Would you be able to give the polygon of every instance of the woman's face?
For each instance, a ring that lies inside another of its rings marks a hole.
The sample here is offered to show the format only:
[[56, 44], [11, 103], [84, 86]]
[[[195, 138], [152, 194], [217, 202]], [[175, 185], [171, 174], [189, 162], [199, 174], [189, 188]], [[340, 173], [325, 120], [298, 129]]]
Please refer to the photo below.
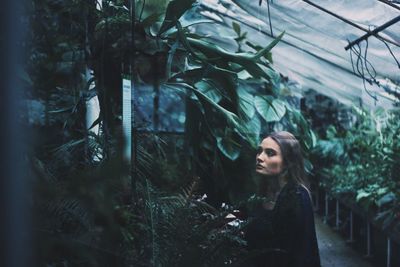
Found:
[[256, 172], [260, 174], [269, 176], [281, 174], [283, 167], [283, 160], [280, 147], [271, 137], [266, 137], [259, 145], [257, 154], [256, 159]]

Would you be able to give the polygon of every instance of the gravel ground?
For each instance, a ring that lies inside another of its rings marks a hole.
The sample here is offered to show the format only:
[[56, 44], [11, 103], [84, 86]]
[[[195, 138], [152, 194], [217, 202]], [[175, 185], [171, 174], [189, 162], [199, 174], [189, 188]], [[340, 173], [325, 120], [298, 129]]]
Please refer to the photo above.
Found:
[[322, 267], [374, 267], [368, 261], [364, 259], [362, 255], [359, 254], [346, 244], [345, 240], [341, 236], [336, 233], [328, 226], [323, 223], [321, 219], [316, 215], [315, 219], [318, 242]]

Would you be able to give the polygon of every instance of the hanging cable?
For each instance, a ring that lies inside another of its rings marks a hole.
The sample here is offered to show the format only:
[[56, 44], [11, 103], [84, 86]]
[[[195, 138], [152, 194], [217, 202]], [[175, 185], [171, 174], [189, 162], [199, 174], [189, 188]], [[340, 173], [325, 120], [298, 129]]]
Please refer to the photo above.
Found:
[[391, 55], [395, 61], [399, 69], [400, 69], [400, 64], [398, 60], [395, 56], [391, 49], [385, 40], [381, 39], [380, 39], [385, 45], [389, 51]]
[[[268, 17], [270, 29], [271, 37], [274, 37], [273, 33], [272, 24], [270, 12], [270, 5], [269, 1], [271, 1], [272, 4], [272, 0], [268, 0], [267, 1], [267, 7]], [[259, 1], [259, 6], [263, 5], [262, 4], [262, 0]]]
[[350, 53], [351, 64], [353, 72], [354, 73], [356, 73], [354, 66], [353, 55], [353, 51], [351, 48]]
[[[376, 83], [376, 71], [372, 64], [370, 62], [367, 58], [368, 47], [369, 43], [367, 38], [366, 42], [366, 46], [364, 56], [364, 65], [367, 72], [370, 78], [370, 83], [371, 85], [373, 81], [374, 82]], [[371, 67], [371, 71], [370, 70]], [[370, 72], [372, 71], [372, 73]]]
[[[366, 59], [367, 53], [367, 51], [364, 52], [364, 54], [362, 53], [362, 49], [359, 43], [356, 44], [350, 48], [350, 56], [353, 72], [360, 77], [361, 77], [363, 84], [364, 89], [367, 94], [376, 101], [378, 101], [376, 94], [374, 96], [368, 89], [366, 85], [367, 81], [371, 86], [374, 80], [374, 83], [376, 81], [375, 77], [371, 72], [372, 71], [376, 76], [376, 74], [375, 70], [370, 62]], [[356, 57], [356, 63], [354, 64], [353, 56], [353, 52]], [[367, 71], [370, 76], [371, 77], [366, 77], [366, 73]], [[371, 71], [369, 69], [368, 64], [372, 67]], [[366, 44], [366, 50], [368, 49], [368, 44]]]
[[270, 11], [270, 5], [269, 1], [271, 0], [267, 0], [268, 13], [269, 23], [270, 28], [271, 36], [274, 37], [272, 27], [272, 25]]

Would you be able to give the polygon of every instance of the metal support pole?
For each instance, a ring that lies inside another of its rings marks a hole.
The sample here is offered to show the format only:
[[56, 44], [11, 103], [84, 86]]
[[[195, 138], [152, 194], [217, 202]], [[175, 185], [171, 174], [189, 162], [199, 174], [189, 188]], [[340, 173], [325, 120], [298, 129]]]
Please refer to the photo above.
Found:
[[339, 202], [336, 198], [336, 230], [340, 229], [339, 228], [339, 222], [340, 224], [339, 218], [340, 220], [339, 215], [340, 214], [339, 207]]
[[367, 252], [366, 257], [370, 257], [372, 256], [371, 249], [371, 229], [369, 221], [367, 224]]
[[328, 222], [329, 210], [328, 199], [329, 201], [328, 197], [329, 198], [328, 194], [325, 194], [325, 212], [324, 221], [323, 219], [324, 223], [327, 223]]
[[387, 265], [386, 265], [387, 267], [391, 267], [391, 239], [389, 238], [387, 238]]
[[[136, 14], [136, 0], [130, 0], [130, 8], [131, 30], [131, 34], [130, 57], [130, 72], [131, 76], [130, 79], [131, 95], [131, 99], [133, 99], [133, 105], [135, 105], [136, 89], [135, 90], [136, 74], [137, 70], [135, 60], [135, 51], [136, 49], [135, 44], [136, 34], [135, 36]], [[130, 172], [131, 170], [131, 187], [133, 199], [135, 203], [139, 200], [138, 199], [136, 191], [136, 184], [138, 180], [138, 176], [137, 163], [138, 162], [137, 153], [138, 148], [137, 145], [136, 122], [135, 117], [135, 106], [131, 106], [132, 114], [131, 121], [132, 125], [131, 129], [133, 130], [133, 145], [131, 145], [131, 156], [133, 155], [133, 158], [131, 157]]]
[[377, 0], [388, 5], [398, 10], [400, 10], [400, 7], [386, 0]]
[[348, 241], [349, 242], [354, 242], [354, 238], [353, 225], [353, 213], [351, 209], [350, 212], [349, 216], [350, 226], [350, 237]]

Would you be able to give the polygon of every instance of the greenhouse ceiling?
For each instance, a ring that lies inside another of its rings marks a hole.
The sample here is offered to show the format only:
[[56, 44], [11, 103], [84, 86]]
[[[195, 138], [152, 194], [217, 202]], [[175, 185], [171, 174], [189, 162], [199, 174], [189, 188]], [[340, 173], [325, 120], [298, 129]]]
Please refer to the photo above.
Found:
[[[247, 32], [247, 39], [262, 46], [271, 42], [272, 38], [285, 31], [284, 39], [273, 49], [274, 67], [283, 74], [301, 85], [302, 90], [313, 89], [346, 104], [361, 104], [370, 107], [392, 107], [394, 96], [386, 92], [390, 90], [395, 91], [400, 89], [395, 85], [400, 83], [400, 68], [398, 64], [400, 60], [400, 22], [396, 23], [400, 17], [400, 5], [396, 5], [396, 1], [366, 0], [315, 0], [311, 1], [291, 0], [258, 1], [240, 0], [201, 0], [198, 8], [203, 16], [215, 22], [215, 27], [198, 27], [197, 30], [212, 36], [217, 32], [219, 40], [223, 39], [226, 46], [231, 49], [238, 48], [232, 37], [235, 35], [231, 25], [233, 21], [238, 22], [241, 27], [242, 32]], [[349, 43], [358, 39], [374, 29], [379, 30], [379, 39], [375, 36], [371, 36], [355, 45], [351, 49], [345, 50]], [[380, 86], [375, 83], [370, 84], [357, 74], [357, 63], [359, 73], [370, 79], [374, 77]], [[389, 21], [390, 26], [385, 27]]]

